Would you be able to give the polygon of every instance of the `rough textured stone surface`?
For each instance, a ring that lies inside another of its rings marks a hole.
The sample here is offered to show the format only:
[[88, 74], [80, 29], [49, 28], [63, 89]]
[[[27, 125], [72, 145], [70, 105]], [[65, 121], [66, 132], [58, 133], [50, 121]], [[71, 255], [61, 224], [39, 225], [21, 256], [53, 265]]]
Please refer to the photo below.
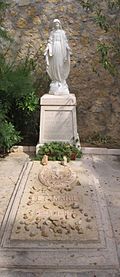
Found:
[[[25, 162], [27, 160], [28, 156], [28, 155], [18, 153], [14, 154], [12, 153], [4, 160], [0, 159], [0, 199], [0, 226], [1, 226], [6, 210], [12, 195], [15, 188], [18, 177], [19, 177]], [[15, 172], [14, 170], [14, 162], [16, 162]], [[7, 171], [6, 173], [6, 169], [7, 167]]]
[[[73, 54], [71, 60], [71, 70], [68, 81], [70, 92], [75, 93], [77, 100], [77, 107], [78, 129], [81, 138], [84, 139], [93, 135], [94, 132], [109, 136], [116, 140], [120, 143], [119, 135], [120, 129], [119, 121], [120, 113], [120, 103], [119, 84], [116, 84], [115, 79], [100, 66], [98, 62], [99, 58], [97, 52], [96, 47], [99, 41], [103, 42], [107, 35], [97, 26], [92, 17], [92, 12], [84, 10], [81, 4], [82, 1], [76, 0], [49, 0], [45, 1], [37, 0], [11, 0], [12, 5], [6, 14], [5, 25], [15, 40], [15, 46], [11, 53], [12, 54], [18, 52], [20, 59], [25, 56], [29, 47], [29, 51], [32, 55], [38, 53], [44, 49], [47, 42], [48, 35], [51, 28], [51, 24], [54, 18], [59, 17], [66, 31]], [[43, 91], [39, 92], [42, 96]], [[99, 3], [99, 0], [93, 1]], [[102, 5], [105, 3], [102, 0]], [[98, 73], [95, 72], [97, 69]]]
[[81, 271], [81, 273], [73, 272], [71, 272], [73, 273], [64, 271], [60, 272], [53, 271], [51, 272], [44, 272], [44, 273], [41, 271], [35, 273], [30, 272], [14, 271], [1, 271], [0, 274], [1, 277], [84, 277], [82, 276], [87, 277], [119, 277], [120, 275], [114, 271], [100, 271], [102, 272], [94, 271]]
[[[46, 167], [42, 167], [38, 161], [33, 163], [33, 164], [26, 186], [16, 218], [14, 226], [11, 234], [12, 240], [39, 240], [39, 241], [48, 239], [48, 241], [74, 241], [74, 240], [78, 242], [91, 240], [92, 242], [99, 241], [99, 236], [97, 228], [97, 224], [95, 210], [93, 203], [96, 199], [96, 193], [93, 200], [93, 190], [89, 188], [88, 183], [90, 176], [86, 170], [81, 166], [80, 172], [76, 176], [75, 169], [68, 165], [64, 167], [58, 163], [50, 162]], [[78, 179], [81, 179], [81, 186], [78, 186]], [[70, 191], [65, 190], [69, 184]], [[51, 187], [51, 191], [49, 191], [49, 186]]]
[[[24, 165], [24, 169], [19, 176], [19, 166], [25, 164], [26, 158], [26, 154], [22, 154], [14, 153], [9, 158], [7, 157], [2, 161], [0, 169], [0, 177], [3, 176], [3, 168], [4, 170], [4, 177], [13, 176], [16, 183], [15, 177], [19, 177], [15, 187], [4, 217], [0, 231], [1, 235], [0, 252], [0, 277], [71, 277], [120, 277], [120, 270], [118, 260], [120, 257], [119, 244], [120, 246], [119, 212], [120, 202], [119, 186], [120, 182], [120, 160], [119, 156], [111, 155], [85, 155], [80, 161], [72, 162], [70, 164], [78, 176], [79, 172], [81, 177], [81, 186], [89, 186], [91, 195], [95, 189], [97, 189], [95, 197], [96, 207], [100, 210], [97, 214], [97, 224], [100, 233], [104, 230], [102, 237], [100, 235], [100, 244], [93, 243], [89, 241], [78, 247], [78, 250], [70, 247], [59, 249], [58, 248], [59, 241], [56, 245], [56, 251], [49, 252], [53, 250], [51, 245], [47, 248], [46, 243], [48, 238], [46, 237], [43, 243], [46, 249], [41, 248], [38, 240], [35, 247], [35, 239], [33, 229], [31, 232], [31, 239], [26, 249], [26, 240], [23, 245], [20, 244], [18, 249], [18, 240], [16, 240], [17, 249], [13, 244], [15, 240], [10, 240], [12, 225], [16, 216], [16, 209], [22, 204], [20, 198], [25, 195], [25, 185], [27, 188], [27, 177], [31, 168], [30, 163], [27, 163], [27, 167]], [[30, 194], [30, 198], [35, 196], [35, 194], [39, 188], [31, 182], [31, 187], [29, 192], [35, 192]], [[7, 186], [11, 185], [11, 181], [9, 177], [5, 187], [1, 177], [0, 181], [5, 191]], [[27, 219], [27, 214], [25, 210], [23, 218], [18, 226], [20, 227]], [[49, 219], [44, 226], [43, 231], [47, 232], [47, 228], [51, 223]], [[55, 262], [54, 267], [51, 267], [52, 257]], [[38, 225], [39, 219], [39, 215], [35, 219], [36, 224]], [[13, 165], [16, 170], [14, 170], [14, 177], [12, 171]], [[91, 210], [83, 213], [87, 215]], [[2, 200], [2, 196], [0, 193], [0, 201]], [[8, 200], [8, 196], [6, 195], [6, 203]], [[4, 210], [4, 206], [2, 206], [0, 210]], [[55, 257], [60, 258], [58, 262]], [[106, 199], [103, 197], [105, 192]], [[75, 203], [72, 207], [76, 208]], [[86, 200], [89, 197], [85, 195]], [[88, 193], [88, 188], [85, 192]], [[64, 221], [61, 225], [64, 226]], [[95, 214], [97, 211], [95, 208]], [[105, 241], [103, 238], [105, 235]], [[108, 215], [107, 208], [109, 211]], [[83, 166], [85, 171], [83, 171]], [[81, 175], [81, 170], [83, 174]], [[60, 228], [58, 229], [60, 233]]]
[[[112, 155], [108, 158], [107, 156], [103, 155], [101, 155], [101, 157], [98, 155], [93, 155], [93, 165], [97, 174], [98, 174], [100, 182], [102, 185], [107, 199], [107, 203], [110, 216], [113, 228], [114, 235], [115, 237], [119, 255], [120, 255], [120, 208], [120, 178], [119, 174], [120, 170], [120, 156], [117, 157]], [[112, 167], [112, 172], [111, 170]], [[102, 164], [101, 162], [102, 160]]]

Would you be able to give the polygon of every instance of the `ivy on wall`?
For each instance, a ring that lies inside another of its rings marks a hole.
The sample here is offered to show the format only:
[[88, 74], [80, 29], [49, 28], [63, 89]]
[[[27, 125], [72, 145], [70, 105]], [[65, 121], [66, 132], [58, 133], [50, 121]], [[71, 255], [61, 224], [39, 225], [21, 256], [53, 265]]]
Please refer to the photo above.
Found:
[[99, 60], [103, 67], [111, 74], [119, 78], [120, 76], [120, 69], [119, 71], [120, 63], [120, 16], [119, 18], [120, 10], [120, 0], [105, 0], [100, 2], [96, 1], [84, 0], [79, 0], [84, 10], [85, 9], [87, 13], [92, 13], [92, 17], [93, 19], [100, 28], [105, 31], [106, 37], [107, 38], [104, 37], [103, 41], [99, 42], [97, 46], [97, 50], [99, 54], [100, 58]]

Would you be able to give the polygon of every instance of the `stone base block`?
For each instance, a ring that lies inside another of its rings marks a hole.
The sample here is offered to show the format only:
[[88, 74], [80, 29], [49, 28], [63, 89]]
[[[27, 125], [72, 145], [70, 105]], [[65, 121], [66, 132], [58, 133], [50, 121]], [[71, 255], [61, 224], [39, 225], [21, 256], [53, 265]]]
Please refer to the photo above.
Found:
[[77, 130], [76, 113], [76, 98], [74, 94], [64, 95], [65, 96], [60, 96], [45, 94], [45, 95], [41, 97], [41, 101], [40, 103], [41, 107], [40, 118], [40, 125], [39, 142], [37, 146], [37, 148], [41, 145], [47, 142], [56, 141], [69, 142], [71, 143], [78, 138]]

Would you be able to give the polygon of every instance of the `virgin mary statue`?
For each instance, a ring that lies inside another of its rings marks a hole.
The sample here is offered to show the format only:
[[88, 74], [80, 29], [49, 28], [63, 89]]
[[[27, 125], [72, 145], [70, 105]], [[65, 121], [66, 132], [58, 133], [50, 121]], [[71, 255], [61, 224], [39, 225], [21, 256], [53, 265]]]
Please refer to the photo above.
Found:
[[50, 85], [50, 89], [49, 94], [60, 95], [64, 95], [69, 94], [69, 90], [67, 85], [66, 80], [69, 74], [70, 68], [70, 56], [71, 52], [64, 30], [62, 30], [61, 24], [59, 20], [58, 19], [54, 19], [53, 24], [53, 29], [50, 34], [46, 49], [44, 54], [46, 58], [47, 68], [47, 72], [49, 76], [52, 81]]

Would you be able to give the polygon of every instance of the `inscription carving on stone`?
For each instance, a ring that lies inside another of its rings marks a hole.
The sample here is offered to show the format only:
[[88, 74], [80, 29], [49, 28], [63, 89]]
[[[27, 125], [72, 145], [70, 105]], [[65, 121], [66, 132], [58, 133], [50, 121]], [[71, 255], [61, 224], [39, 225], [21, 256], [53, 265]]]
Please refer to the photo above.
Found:
[[[57, 196], [51, 195], [53, 196], [49, 197], [50, 201], [61, 201], [65, 202], [68, 201], [66, 202], [80, 201], [80, 199], [81, 197], [77, 195], [79, 194], [73, 194], [75, 195], [71, 194], [73, 195], [63, 195]], [[38, 194], [38, 196], [34, 197], [36, 196], [33, 196], [33, 200], [36, 201], [40, 201], [38, 202], [45, 201], [43, 202], [47, 201], [48, 197], [49, 196], [43, 195], [39, 196]]]

